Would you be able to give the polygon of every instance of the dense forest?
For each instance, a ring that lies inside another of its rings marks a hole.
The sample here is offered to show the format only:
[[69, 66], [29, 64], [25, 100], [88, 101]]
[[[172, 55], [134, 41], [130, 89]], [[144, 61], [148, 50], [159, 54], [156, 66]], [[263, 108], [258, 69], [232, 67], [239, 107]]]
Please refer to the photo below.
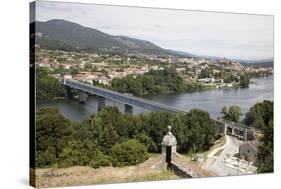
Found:
[[111, 165], [120, 167], [121, 166], [134, 165], [145, 161], [148, 157], [148, 153], [160, 153], [161, 149], [161, 142], [164, 135], [166, 134], [168, 125], [172, 125], [172, 133], [176, 136], [178, 144], [177, 149], [178, 152], [188, 154], [208, 150], [210, 146], [214, 143], [216, 135], [216, 127], [208, 112], [196, 109], [192, 110], [188, 113], [179, 113], [157, 112], [145, 113], [133, 116], [133, 115], [121, 113], [117, 107], [105, 107], [102, 111], [98, 112], [81, 122], [76, 122], [68, 120], [61, 115], [57, 109], [49, 108], [42, 108], [37, 110], [36, 115], [37, 134], [36, 135], [36, 167], [65, 167], [77, 165], [94, 167], [94, 168]]
[[65, 90], [64, 88], [59, 81], [59, 80], [50, 76], [48, 76], [48, 72], [45, 69], [41, 68], [37, 68], [36, 71], [36, 98], [43, 99], [53, 98], [58, 97], [64, 97], [65, 95]]
[[166, 92], [182, 92], [194, 90], [203, 88], [197, 83], [188, 83], [183, 80], [181, 76], [177, 74], [175, 67], [170, 67], [163, 70], [151, 70], [147, 73], [140, 75], [135, 76], [133, 75], [129, 75], [123, 78], [116, 78], [112, 80], [111, 87], [112, 89], [122, 93], [130, 93], [138, 95], [141, 94], [154, 94]]

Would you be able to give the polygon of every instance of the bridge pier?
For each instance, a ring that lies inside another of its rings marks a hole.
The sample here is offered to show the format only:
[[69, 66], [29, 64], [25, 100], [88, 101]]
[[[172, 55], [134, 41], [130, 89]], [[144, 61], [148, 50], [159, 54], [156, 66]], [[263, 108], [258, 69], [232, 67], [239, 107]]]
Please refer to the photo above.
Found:
[[78, 99], [79, 103], [83, 103], [83, 105], [86, 101], [87, 96], [85, 92], [81, 91], [79, 91], [78, 94]]
[[247, 137], [248, 131], [247, 129], [244, 129], [243, 133], [244, 137], [244, 141], [247, 141]]
[[225, 137], [226, 134], [227, 136], [227, 124], [225, 122], [224, 127], [223, 133]]
[[124, 106], [124, 112], [126, 113], [133, 114], [133, 106], [126, 104]]
[[73, 94], [71, 88], [72, 87], [65, 86], [66, 94], [67, 98], [69, 99], [73, 99]]
[[106, 104], [105, 103], [105, 98], [101, 96], [98, 96], [98, 111], [103, 110], [101, 109], [105, 108]]
[[234, 136], [235, 135], [234, 128], [233, 126], [231, 129], [231, 134]]

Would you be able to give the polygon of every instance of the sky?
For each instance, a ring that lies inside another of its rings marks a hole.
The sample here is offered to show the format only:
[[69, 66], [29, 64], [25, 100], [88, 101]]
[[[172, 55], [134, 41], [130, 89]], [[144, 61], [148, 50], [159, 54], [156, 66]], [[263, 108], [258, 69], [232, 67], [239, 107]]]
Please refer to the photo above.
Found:
[[87, 27], [91, 27], [106, 33], [113, 35], [121, 35], [149, 41], [163, 48], [182, 51], [198, 55], [213, 56], [254, 60], [273, 58], [273, 16], [263, 15], [238, 14], [196, 11], [163, 9], [114, 6], [102, 5], [58, 2], [36, 1], [36, 20], [41, 21], [47, 21], [53, 19], [62, 19], [77, 23]]

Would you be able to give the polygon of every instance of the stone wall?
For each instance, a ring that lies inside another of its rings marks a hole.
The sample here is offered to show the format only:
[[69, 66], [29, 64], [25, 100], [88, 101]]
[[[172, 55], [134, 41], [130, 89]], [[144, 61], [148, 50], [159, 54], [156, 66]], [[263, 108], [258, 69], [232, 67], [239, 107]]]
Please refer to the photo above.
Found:
[[170, 164], [170, 169], [177, 175], [184, 178], [190, 178], [194, 177], [194, 173], [190, 170], [186, 169], [185, 167], [181, 166], [178, 164], [172, 161], [171, 166]]

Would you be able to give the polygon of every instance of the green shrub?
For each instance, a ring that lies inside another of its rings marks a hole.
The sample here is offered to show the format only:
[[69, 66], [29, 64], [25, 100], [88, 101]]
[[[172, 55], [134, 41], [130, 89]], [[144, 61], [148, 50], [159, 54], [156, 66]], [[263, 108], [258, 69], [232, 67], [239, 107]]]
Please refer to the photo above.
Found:
[[65, 89], [61, 84], [59, 80], [55, 78], [48, 75], [47, 71], [41, 68], [36, 70], [36, 98], [46, 99], [51, 98], [60, 97], [64, 97], [66, 93]]
[[145, 146], [139, 143], [137, 140], [131, 139], [119, 144], [114, 145], [111, 150], [112, 165], [114, 166], [121, 167], [131, 165], [135, 165], [143, 162], [148, 159], [148, 154]]
[[71, 138], [72, 134], [71, 122], [63, 117], [59, 112], [59, 110], [54, 108], [41, 108], [36, 111], [36, 167], [47, 167], [52, 166], [57, 163], [58, 157], [59, 155], [67, 144], [67, 141]]
[[139, 142], [147, 147], [147, 151], [150, 152], [157, 152], [157, 146], [153, 140], [146, 134], [145, 133], [141, 133], [142, 134], [138, 134], [136, 137], [136, 138]]
[[87, 140], [85, 141], [80, 141], [72, 140], [70, 141], [69, 141], [67, 146], [65, 147], [60, 155], [60, 159], [59, 166], [62, 167], [67, 167], [76, 165], [83, 166], [90, 166], [94, 168], [97, 168], [101, 166], [106, 166], [110, 165], [110, 158], [102, 153], [93, 142]]

